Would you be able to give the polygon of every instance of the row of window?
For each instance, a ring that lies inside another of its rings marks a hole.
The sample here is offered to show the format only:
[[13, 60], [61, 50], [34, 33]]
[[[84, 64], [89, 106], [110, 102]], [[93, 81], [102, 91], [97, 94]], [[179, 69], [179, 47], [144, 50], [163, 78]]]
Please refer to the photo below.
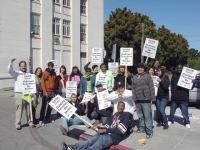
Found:
[[[63, 0], [63, 5], [66, 6], [70, 6], [70, 0]], [[54, 3], [60, 4], [60, 0], [53, 0]]]

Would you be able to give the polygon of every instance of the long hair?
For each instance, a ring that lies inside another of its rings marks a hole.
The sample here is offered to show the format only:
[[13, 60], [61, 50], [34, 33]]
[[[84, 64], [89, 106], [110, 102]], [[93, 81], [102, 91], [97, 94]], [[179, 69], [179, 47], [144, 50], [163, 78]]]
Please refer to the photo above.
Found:
[[152, 69], [153, 69], [153, 74], [155, 74], [154, 69], [155, 68], [151, 67], [147, 70], [148, 75], [149, 74], [149, 70]]
[[36, 68], [35, 72], [35, 76], [39, 68], [40, 70], [41, 68], [41, 75], [37, 77], [41, 78], [42, 76], [42, 69], [43, 68], [40, 67]]
[[169, 80], [169, 76], [168, 75], [163, 68], [157, 68], [157, 71], [161, 71], [161, 73], [162, 73], [160, 77], [163, 82], [167, 80], [168, 78]]
[[154, 65], [156, 61], [160, 62], [159, 63], [159, 67], [158, 65], [159, 69], [161, 66], [161, 62], [159, 60], [154, 60], [153, 64], [152, 65], [153, 69], [154, 67]]
[[77, 66], [73, 66], [72, 69], [71, 76], [74, 76], [75, 75], [73, 71], [75, 69], [77, 69], [77, 75], [81, 76], [81, 73], [78, 67]]
[[[125, 71], [125, 66], [118, 66], [117, 73], [117, 74], [121, 74], [124, 75]], [[120, 71], [120, 67], [124, 67], [124, 72], [123, 73]], [[130, 75], [130, 73], [127, 69], [127, 73], [129, 77]]]
[[62, 67], [64, 70], [65, 70], [63, 74], [65, 76], [67, 71], [65, 66], [63, 64], [60, 68], [60, 74], [61, 72]]

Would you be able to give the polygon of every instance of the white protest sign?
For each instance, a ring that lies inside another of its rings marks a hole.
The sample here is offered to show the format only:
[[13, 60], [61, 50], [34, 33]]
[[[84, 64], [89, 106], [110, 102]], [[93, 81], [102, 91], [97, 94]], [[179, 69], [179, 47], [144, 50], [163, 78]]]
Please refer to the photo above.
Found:
[[22, 75], [22, 93], [25, 94], [31, 94], [36, 93], [36, 85], [35, 78], [35, 74], [24, 74], [26, 75]]
[[109, 94], [108, 90], [103, 90], [105, 91], [99, 92], [98, 91], [97, 96], [98, 102], [99, 110], [105, 109], [109, 107], [110, 107], [111, 103], [110, 101], [105, 100], [105, 97]]
[[59, 95], [58, 95], [52, 99], [49, 103], [50, 106], [61, 114], [68, 119], [70, 119], [72, 115], [76, 112], [77, 108], [72, 105], [66, 100]]
[[102, 49], [103, 48], [92, 48], [92, 63], [101, 63]]
[[53, 62], [54, 66], [53, 69], [55, 69], [56, 75], [59, 75], [60, 73], [58, 62], [57, 60], [49, 60], [48, 62], [47, 60], [47, 64], [49, 62]]
[[133, 48], [120, 48], [120, 65], [123, 66], [133, 66]]
[[90, 101], [90, 99], [94, 98], [96, 96], [91, 94], [93, 93], [85, 92], [84, 96], [81, 102], [82, 103], [84, 103]]
[[75, 94], [77, 94], [77, 82], [73, 81], [68, 81], [66, 84], [66, 97], [72, 97], [70, 96], [74, 93]]
[[193, 85], [192, 80], [193, 79], [195, 79], [197, 72], [196, 70], [190, 68], [184, 67], [183, 67], [179, 80], [177, 85], [184, 88], [189, 89], [191, 89]]
[[154, 84], [155, 94], [156, 97], [157, 95], [158, 88], [155, 86], [160, 83], [156, 80], [160, 77], [156, 76], [151, 76]]
[[108, 65], [108, 71], [109, 69], [112, 73], [114, 77], [116, 77], [118, 68], [118, 63], [113, 62], [115, 63], [111, 62], [109, 62]]
[[[97, 82], [101, 82], [103, 86], [104, 89], [108, 89], [107, 88], [108, 77], [106, 76], [96, 76], [96, 81], [95, 85]], [[97, 89], [95, 88], [96, 93], [97, 91]]]
[[158, 42], [158, 40], [154, 40], [149, 38], [146, 38], [142, 53], [143, 56], [146, 56], [151, 58], [155, 58], [157, 50]]

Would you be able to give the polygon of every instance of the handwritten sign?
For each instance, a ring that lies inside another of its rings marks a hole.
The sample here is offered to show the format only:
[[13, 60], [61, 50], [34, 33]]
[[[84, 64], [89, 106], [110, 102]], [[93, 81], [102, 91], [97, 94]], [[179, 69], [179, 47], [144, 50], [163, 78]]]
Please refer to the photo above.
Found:
[[184, 67], [183, 67], [179, 80], [177, 85], [184, 88], [189, 89], [191, 89], [193, 85], [192, 80], [193, 79], [195, 79], [197, 72], [196, 70], [190, 68]]
[[120, 48], [120, 65], [123, 66], [133, 66], [133, 48]]
[[110, 62], [109, 64], [108, 62], [108, 71], [109, 69], [112, 73], [114, 77], [116, 77], [118, 68], [118, 63], [114, 63]]
[[145, 56], [152, 58], [155, 58], [157, 50], [158, 42], [158, 40], [154, 40], [149, 38], [146, 38], [145, 43], [143, 49], [142, 55]]
[[157, 95], [158, 88], [155, 86], [160, 83], [156, 80], [160, 77], [156, 76], [151, 76], [154, 84], [155, 94], [156, 97]]
[[92, 51], [92, 63], [101, 63], [102, 49], [103, 48], [93, 48]]
[[26, 75], [22, 75], [22, 93], [25, 94], [31, 94], [36, 93], [36, 85], [35, 78], [35, 74], [24, 74]]
[[103, 90], [105, 91], [99, 92], [98, 91], [97, 96], [98, 102], [99, 110], [105, 109], [109, 107], [110, 107], [111, 103], [110, 101], [105, 100], [105, 97], [109, 94], [108, 90]]
[[99, 82], [101, 82], [103, 86], [104, 89], [108, 89], [107, 88], [108, 77], [106, 76], [96, 76], [96, 83]]
[[54, 66], [53, 69], [55, 69], [56, 75], [59, 75], [60, 72], [58, 62], [57, 60], [49, 60], [48, 62], [47, 60], [47, 64], [49, 62], [53, 62]]
[[68, 81], [66, 84], [66, 97], [72, 97], [70, 96], [74, 93], [75, 94], [77, 94], [77, 82], [73, 81]]
[[59, 95], [58, 95], [52, 99], [49, 103], [50, 106], [58, 112], [68, 119], [70, 119], [72, 115], [76, 112], [77, 108], [72, 105], [67, 101]]
[[84, 96], [81, 102], [82, 103], [84, 103], [90, 101], [90, 99], [94, 98], [96, 96], [91, 94], [93, 93], [85, 92]]

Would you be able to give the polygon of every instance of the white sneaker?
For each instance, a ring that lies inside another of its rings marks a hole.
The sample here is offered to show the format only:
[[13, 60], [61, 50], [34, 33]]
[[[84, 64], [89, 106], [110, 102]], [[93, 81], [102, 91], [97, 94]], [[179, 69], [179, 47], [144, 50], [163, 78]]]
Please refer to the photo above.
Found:
[[173, 123], [170, 121], [168, 121], [168, 125], [171, 125]]
[[45, 126], [44, 122], [40, 121], [39, 124], [41, 126]]
[[188, 128], [190, 128], [190, 124], [186, 124], [186, 128], [190, 129]]

